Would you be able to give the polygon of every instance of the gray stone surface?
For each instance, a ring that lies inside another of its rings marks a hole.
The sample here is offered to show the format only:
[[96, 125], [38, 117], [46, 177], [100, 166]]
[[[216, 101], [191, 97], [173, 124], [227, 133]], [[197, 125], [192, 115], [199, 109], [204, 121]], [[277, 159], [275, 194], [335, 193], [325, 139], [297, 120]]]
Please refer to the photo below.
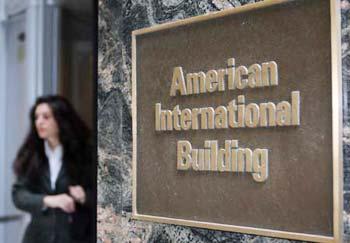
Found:
[[[131, 106], [131, 31], [137, 29], [175, 20], [207, 13], [258, 1], [252, 0], [207, 0], [203, 1], [163, 0], [99, 0], [98, 61], [98, 156], [99, 160], [98, 171], [98, 242], [249, 242], [253, 243], [276, 242], [296, 242], [291, 241], [264, 237], [178, 226], [136, 221], [130, 219], [131, 211]], [[344, 219], [345, 242], [350, 242], [350, 114], [348, 108], [348, 94], [350, 90], [350, 4], [349, 0], [341, 0], [342, 20], [342, 48], [344, 104]]]

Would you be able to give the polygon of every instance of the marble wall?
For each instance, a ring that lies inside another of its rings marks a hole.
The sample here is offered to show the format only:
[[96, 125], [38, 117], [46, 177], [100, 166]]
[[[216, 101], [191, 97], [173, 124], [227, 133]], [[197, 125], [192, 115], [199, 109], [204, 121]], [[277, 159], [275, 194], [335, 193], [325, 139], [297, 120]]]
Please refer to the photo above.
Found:
[[[131, 127], [131, 31], [137, 29], [171, 21], [182, 19], [224, 9], [240, 6], [249, 3], [255, 2], [259, 0], [206, 0], [200, 1], [186, 0], [99, 0], [98, 39], [98, 242], [204, 242], [288, 242], [292, 241], [249, 235], [202, 229], [136, 221], [131, 220], [131, 156], [132, 152]], [[344, 221], [345, 241], [350, 242], [350, 115], [348, 111], [348, 94], [350, 87], [350, 0], [341, 0], [342, 22], [342, 49], [343, 71], [344, 104]]]

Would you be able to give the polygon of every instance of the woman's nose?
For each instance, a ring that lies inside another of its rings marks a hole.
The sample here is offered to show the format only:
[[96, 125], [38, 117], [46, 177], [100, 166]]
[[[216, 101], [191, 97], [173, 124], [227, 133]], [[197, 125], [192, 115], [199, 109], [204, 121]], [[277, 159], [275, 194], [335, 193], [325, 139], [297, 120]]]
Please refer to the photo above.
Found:
[[38, 126], [39, 125], [43, 123], [43, 119], [39, 117], [39, 119], [38, 117], [36, 122]]

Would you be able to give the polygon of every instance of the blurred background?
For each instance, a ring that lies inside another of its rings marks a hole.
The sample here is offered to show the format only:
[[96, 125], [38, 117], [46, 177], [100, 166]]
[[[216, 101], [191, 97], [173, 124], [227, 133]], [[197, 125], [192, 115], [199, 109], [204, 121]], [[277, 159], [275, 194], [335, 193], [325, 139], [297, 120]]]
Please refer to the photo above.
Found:
[[12, 164], [18, 149], [23, 141], [29, 126], [29, 110], [37, 96], [48, 94], [60, 94], [69, 99], [86, 123], [94, 130], [95, 126], [95, 116], [94, 112], [95, 98], [94, 92], [95, 88], [96, 67], [95, 62], [96, 55], [94, 50], [96, 35], [96, 29], [95, 8], [93, 0], [0, 0], [0, 243], [5, 242], [14, 243], [21, 242], [24, 229], [29, 220], [29, 216], [18, 210], [14, 207], [11, 197], [11, 186], [15, 179], [12, 169]]

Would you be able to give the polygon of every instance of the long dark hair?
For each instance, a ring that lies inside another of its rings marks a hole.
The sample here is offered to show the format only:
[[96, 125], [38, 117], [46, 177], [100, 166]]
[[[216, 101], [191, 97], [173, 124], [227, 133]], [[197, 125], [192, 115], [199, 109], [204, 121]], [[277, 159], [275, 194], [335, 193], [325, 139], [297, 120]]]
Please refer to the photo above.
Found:
[[63, 97], [55, 95], [50, 95], [37, 98], [35, 103], [30, 112], [30, 130], [23, 144], [19, 150], [16, 158], [14, 162], [14, 171], [17, 176], [23, 176], [31, 180], [39, 179], [43, 168], [47, 163], [47, 159], [44, 148], [44, 140], [39, 137], [35, 125], [35, 111], [38, 105], [45, 103], [48, 104], [51, 109], [59, 129], [59, 139], [63, 147], [63, 164], [67, 170], [67, 171], [73, 184], [86, 184], [90, 178], [89, 173], [91, 170], [91, 160], [92, 156], [91, 154], [90, 131], [86, 125], [78, 115], [70, 103]]

